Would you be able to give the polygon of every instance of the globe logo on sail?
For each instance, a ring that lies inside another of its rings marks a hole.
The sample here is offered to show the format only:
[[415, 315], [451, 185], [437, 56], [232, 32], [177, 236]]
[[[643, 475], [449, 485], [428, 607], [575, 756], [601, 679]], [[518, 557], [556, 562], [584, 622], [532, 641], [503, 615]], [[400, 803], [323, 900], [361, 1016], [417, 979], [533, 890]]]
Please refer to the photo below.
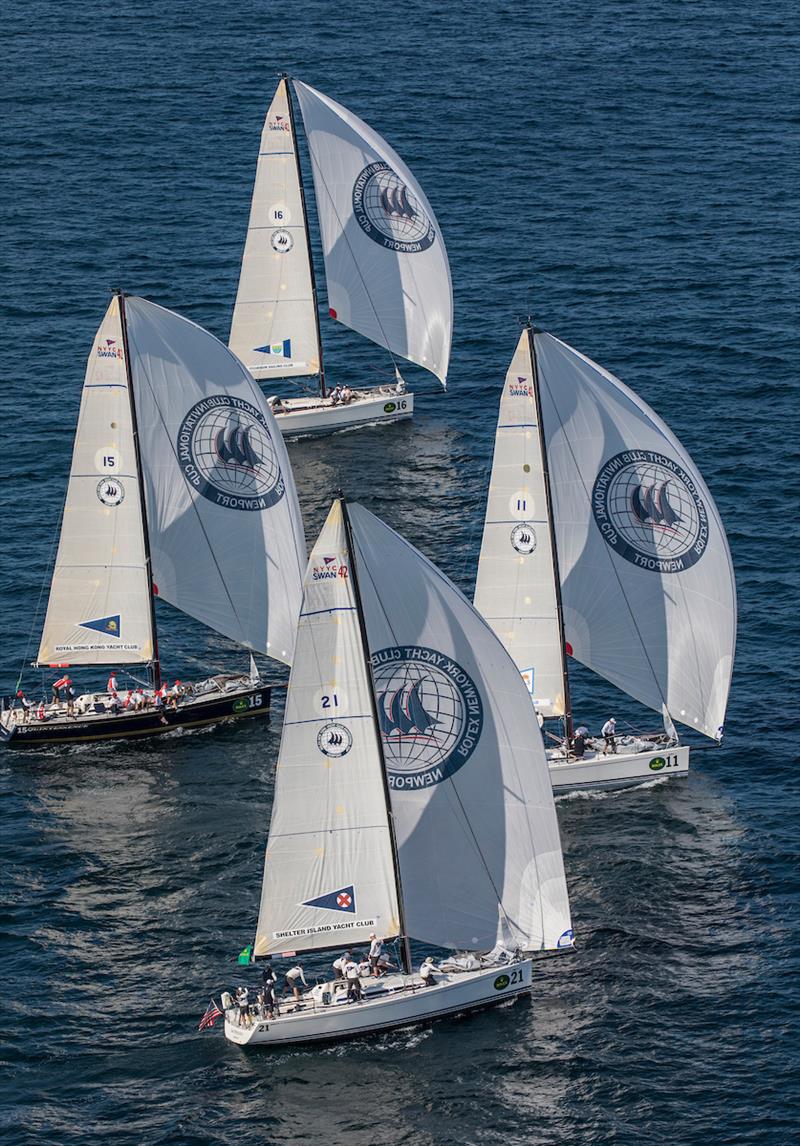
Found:
[[249, 511], [261, 511], [274, 505], [284, 496], [285, 484], [266, 420], [260, 411], [247, 401], [226, 395], [213, 395], [195, 404], [183, 419], [176, 440], [178, 460], [187, 481], [202, 496], [221, 507]]
[[597, 525], [606, 543], [622, 557], [642, 569], [664, 573], [681, 572], [693, 566], [702, 556], [708, 544], [708, 515], [695, 483], [689, 474], [674, 460], [660, 453], [648, 450], [629, 450], [616, 454], [604, 464], [595, 482], [592, 494], [592, 510]]
[[352, 201], [355, 218], [359, 225], [370, 238], [387, 249], [403, 253], [415, 253], [428, 249], [436, 240], [436, 232], [426, 210], [415, 194], [385, 161], [376, 161], [364, 168], [354, 183]]
[[371, 656], [375, 684], [378, 718], [390, 787], [395, 790], [415, 790], [437, 784], [450, 777], [467, 763], [479, 740], [483, 725], [483, 707], [480, 695], [469, 674], [452, 658], [435, 650], [420, 646], [387, 647]]

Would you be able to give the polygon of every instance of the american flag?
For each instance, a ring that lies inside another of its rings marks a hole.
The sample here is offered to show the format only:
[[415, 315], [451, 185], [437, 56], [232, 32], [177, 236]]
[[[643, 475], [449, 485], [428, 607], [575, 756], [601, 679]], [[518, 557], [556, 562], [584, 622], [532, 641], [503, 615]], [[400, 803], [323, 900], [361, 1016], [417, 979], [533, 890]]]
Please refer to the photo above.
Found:
[[212, 998], [199, 1024], [198, 1030], [202, 1031], [209, 1027], [212, 1027], [216, 1018], [221, 1016], [223, 1013]]

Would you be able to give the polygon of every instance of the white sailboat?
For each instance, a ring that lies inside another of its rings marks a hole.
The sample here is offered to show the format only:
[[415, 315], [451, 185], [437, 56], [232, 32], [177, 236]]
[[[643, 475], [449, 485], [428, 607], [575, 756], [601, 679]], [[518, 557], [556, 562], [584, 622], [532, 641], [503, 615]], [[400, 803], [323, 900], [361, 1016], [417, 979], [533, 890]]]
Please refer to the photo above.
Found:
[[228, 348], [199, 326], [146, 300], [119, 294], [112, 299], [89, 355], [57, 555], [37, 661], [38, 667], [123, 666], [148, 672], [147, 688], [130, 700], [121, 674], [116, 698], [104, 691], [74, 701], [43, 706], [37, 720], [16, 706], [1, 714], [0, 735], [18, 747], [160, 733], [176, 726], [197, 725], [269, 712], [270, 686], [250, 670], [183, 686], [166, 704], [155, 699], [161, 680], [154, 600], [156, 596], [245, 648], [291, 664], [305, 561], [305, 543], [299, 506], [284, 443], [259, 388]]
[[590, 741], [581, 759], [565, 749], [562, 738], [547, 754], [555, 790], [619, 786], [688, 772], [690, 747], [679, 743], [673, 720], [720, 742], [736, 645], [736, 593], [731, 557], [720, 516], [698, 470], [673, 433], [637, 395], [607, 371], [552, 335], [527, 327], [522, 333], [503, 386], [474, 602], [509, 651], [528, 686], [533, 704], [542, 717], [563, 719], [567, 742], [575, 735], [566, 656], [573, 657], [663, 717], [664, 734], [617, 736], [613, 753]]
[[[308, 85], [293, 80], [303, 119], [312, 169], [325, 270], [330, 317], [401, 358], [425, 367], [445, 385], [452, 337], [452, 290], [447, 252], [434, 213], [415, 177], [386, 141], [350, 111]], [[353, 385], [342, 401], [327, 385], [304, 188], [288, 77], [282, 77], [269, 109], [262, 133], [252, 203], [229, 345], [257, 380], [317, 377], [318, 394], [272, 400], [283, 435], [329, 432], [364, 423], [392, 421], [413, 416], [413, 399], [395, 365], [391, 384], [368, 387]]]
[[[559, 952], [572, 947], [572, 932], [556, 815], [541, 739], [524, 684], [501, 644], [468, 602], [437, 568], [367, 510], [336, 499], [309, 560], [277, 770], [253, 958], [289, 957], [352, 948], [374, 934], [401, 942], [403, 971], [364, 981], [361, 1001], [349, 1002], [335, 981], [318, 983], [274, 1018], [258, 1010], [247, 1016], [225, 996], [225, 1036], [239, 1045], [278, 1045], [338, 1038], [415, 1023], [500, 1002], [531, 988], [531, 953]], [[445, 963], [433, 986], [411, 971], [410, 938], [471, 954]]]

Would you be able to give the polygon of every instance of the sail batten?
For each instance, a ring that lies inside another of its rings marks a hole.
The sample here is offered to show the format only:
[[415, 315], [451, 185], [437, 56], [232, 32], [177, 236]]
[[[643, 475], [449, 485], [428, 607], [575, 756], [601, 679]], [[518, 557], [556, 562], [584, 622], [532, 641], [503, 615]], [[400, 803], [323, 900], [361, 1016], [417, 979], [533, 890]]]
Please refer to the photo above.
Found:
[[88, 359], [66, 499], [48, 606], [37, 661], [41, 665], [145, 664], [153, 659], [155, 646], [141, 502], [119, 301], [113, 298], [98, 331]]
[[291, 664], [305, 555], [302, 521], [285, 445], [261, 392], [237, 358], [207, 331], [170, 311], [137, 297], [125, 301], [133, 383], [135, 391], [154, 583], [161, 598], [240, 645]]
[[288, 83], [282, 78], [265, 118], [229, 344], [254, 377], [260, 379], [315, 375], [320, 373], [321, 356], [311, 256]]
[[447, 377], [452, 332], [452, 290], [448, 260], [438, 223], [421, 187], [395, 151], [365, 123], [341, 105], [301, 81], [294, 81], [306, 131], [314, 181], [331, 317], [374, 342], [432, 372], [444, 383]]

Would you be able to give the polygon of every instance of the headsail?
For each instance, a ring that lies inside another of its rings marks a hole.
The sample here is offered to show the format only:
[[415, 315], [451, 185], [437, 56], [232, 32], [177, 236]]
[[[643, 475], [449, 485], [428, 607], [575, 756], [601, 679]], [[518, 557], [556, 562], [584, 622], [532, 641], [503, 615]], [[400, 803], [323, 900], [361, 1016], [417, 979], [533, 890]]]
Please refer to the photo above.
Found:
[[571, 943], [569, 906], [555, 808], [541, 737], [526, 688], [513, 662], [490, 628], [446, 577], [402, 538], [358, 504], [349, 506], [356, 566], [367, 631], [397, 837], [407, 932], [416, 938], [445, 947], [488, 951], [498, 943], [526, 949], [554, 949]]
[[320, 363], [318, 325], [294, 130], [287, 81], [281, 79], [264, 122], [249, 221], [229, 345], [255, 378], [278, 378], [319, 373]]
[[576, 658], [658, 713], [664, 704], [672, 718], [718, 740], [721, 736], [733, 662], [736, 627], [736, 595], [731, 557], [719, 513], [694, 462], [671, 431], [635, 393], [594, 362], [550, 334], [536, 334], [535, 341], [560, 566], [566, 637]]
[[448, 260], [441, 232], [427, 198], [408, 167], [380, 136], [346, 108], [306, 84], [294, 80], [304, 122], [312, 164], [325, 265], [328, 297], [332, 316], [364, 336], [428, 370], [445, 383], [452, 337], [452, 290]]
[[283, 439], [259, 389], [237, 358], [207, 331], [176, 314], [140, 298], [125, 299], [131, 368], [136, 401], [154, 579], [160, 597], [241, 645], [290, 664], [302, 590], [305, 545], [299, 505]]
[[46, 617], [38, 657], [39, 664], [62, 663], [74, 665], [141, 663], [153, 659], [154, 640], [151, 622], [151, 602], [146, 565], [141, 506], [118, 298], [112, 300], [97, 334], [88, 359], [61, 532]]
[[275, 791], [254, 953], [261, 955], [365, 942], [372, 930], [386, 938], [399, 934], [399, 909], [381, 756], [373, 714], [370, 679], [353, 592], [341, 503], [335, 502], [309, 560], [277, 768]]
[[502, 390], [493, 462], [474, 599], [475, 606], [497, 634], [523, 674], [537, 711], [547, 718], [565, 715], [564, 669], [551, 540], [552, 525], [548, 518], [529, 331], [522, 332]]

